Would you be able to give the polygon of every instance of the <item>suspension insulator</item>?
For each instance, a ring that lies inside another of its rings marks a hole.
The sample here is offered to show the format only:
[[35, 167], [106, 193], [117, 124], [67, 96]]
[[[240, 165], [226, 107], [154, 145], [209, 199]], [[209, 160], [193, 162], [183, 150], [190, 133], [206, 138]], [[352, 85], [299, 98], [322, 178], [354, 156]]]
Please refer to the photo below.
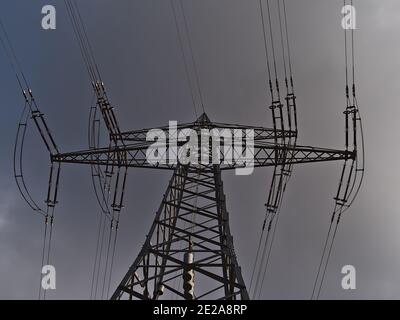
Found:
[[[183, 272], [183, 278], [184, 282], [183, 283], [184, 295], [185, 299], [189, 300], [193, 300], [194, 298], [194, 270], [190, 268], [186, 267]], [[184, 256], [184, 260], [185, 264], [192, 264], [194, 260], [194, 256], [192, 252], [186, 252]]]

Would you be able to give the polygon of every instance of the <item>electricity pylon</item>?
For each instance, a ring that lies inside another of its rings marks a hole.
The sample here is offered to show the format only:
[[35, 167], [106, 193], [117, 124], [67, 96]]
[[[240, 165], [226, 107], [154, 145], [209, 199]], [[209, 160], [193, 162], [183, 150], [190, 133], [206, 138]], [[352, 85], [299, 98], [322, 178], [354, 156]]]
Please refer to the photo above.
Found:
[[[243, 168], [243, 163], [233, 160], [229, 162], [224, 161], [225, 149], [219, 159], [219, 163], [206, 164], [198, 163], [183, 164], [170, 162], [150, 163], [146, 158], [146, 152], [153, 144], [145, 139], [150, 129], [146, 129], [124, 132], [120, 130], [112, 107], [108, 101], [103, 84], [97, 82], [95, 86], [97, 95], [97, 105], [94, 109], [101, 115], [109, 133], [109, 147], [98, 147], [98, 141], [93, 143], [88, 150], [60, 153], [43, 116], [35, 102], [31, 91], [27, 89], [26, 100], [25, 119], [30, 113], [42, 138], [50, 154], [51, 164], [47, 202], [47, 207], [53, 210], [56, 203], [61, 164], [77, 164], [90, 165], [96, 174], [104, 173], [105, 180], [114, 176], [114, 193], [111, 206], [112, 214], [108, 212], [111, 218], [111, 229], [118, 229], [119, 216], [124, 204], [124, 199], [127, 171], [131, 167], [171, 170], [173, 175], [158, 210], [143, 247], [114, 293], [111, 299], [157, 299], [167, 297], [166, 292], [185, 299], [250, 299], [234, 250], [233, 240], [229, 226], [229, 215], [227, 211], [221, 172]], [[280, 126], [276, 118], [282, 118], [282, 124], [287, 123], [293, 114], [290, 109], [286, 114], [282, 103], [272, 106], [273, 114], [277, 111], [282, 117], [274, 117], [274, 128], [269, 128], [213, 123], [204, 112], [195, 122], [177, 126], [176, 130], [191, 129], [200, 137], [204, 129], [251, 130], [254, 134], [254, 147], [251, 156], [255, 167], [274, 167], [275, 171], [270, 194], [276, 194], [268, 199], [267, 210], [275, 214], [280, 202], [283, 185], [282, 180], [290, 172], [293, 165], [307, 163], [347, 160], [355, 161], [357, 154], [356, 150], [341, 150], [302, 146], [289, 142], [297, 137], [297, 132], [284, 125]], [[353, 108], [346, 115], [346, 123], [355, 125], [352, 131], [356, 131], [357, 109]], [[98, 137], [98, 119], [93, 118], [91, 137]], [[48, 215], [49, 210], [34, 209], [43, 213], [47, 222], [53, 223], [53, 215]], [[289, 107], [294, 105], [294, 96], [286, 101]], [[24, 185], [22, 173], [16, 181]], [[210, 160], [213, 156], [213, 148], [208, 148]], [[164, 152], [169, 153], [169, 141]], [[31, 198], [27, 192], [24, 197]], [[21, 188], [23, 195], [25, 189]]]
[[[103, 174], [102, 190], [110, 189], [111, 179], [114, 175], [114, 193], [110, 207], [112, 212], [107, 212], [111, 221], [111, 229], [118, 230], [120, 213], [124, 205], [125, 188], [128, 169], [132, 167], [171, 170], [173, 175], [142, 249], [112, 296], [112, 299], [157, 299], [168, 296], [167, 292], [185, 299], [250, 299], [248, 294], [234, 250], [233, 240], [229, 226], [229, 215], [226, 208], [226, 200], [223, 188], [221, 172], [243, 168], [243, 161], [225, 161], [226, 150], [222, 149], [218, 163], [205, 164], [201, 162], [184, 164], [170, 162], [150, 163], [146, 157], [153, 144], [145, 138], [152, 129], [146, 129], [124, 132], [120, 130], [113, 109], [108, 101], [103, 84], [98, 82], [95, 86], [97, 97], [97, 106], [93, 109], [100, 114], [107, 128], [109, 135], [109, 147], [100, 147], [97, 140], [86, 150], [61, 153], [56, 145], [43, 115], [40, 111], [30, 90], [25, 94], [27, 106], [23, 120], [30, 114], [50, 154], [51, 164], [47, 202], [48, 209], [53, 210], [56, 204], [61, 164], [78, 164], [89, 165], [99, 177]], [[177, 126], [176, 130], [192, 129], [198, 136], [199, 141], [203, 130], [218, 129], [241, 130], [246, 133], [250, 130], [254, 133], [252, 160], [254, 167], [275, 167], [267, 209], [271, 213], [269, 223], [270, 227], [280, 203], [285, 183], [285, 176], [290, 174], [293, 166], [297, 164], [332, 161], [355, 161], [357, 157], [357, 149], [350, 150], [347, 142], [345, 150], [330, 149], [296, 145], [293, 141], [297, 139], [297, 125], [295, 130], [286, 124], [292, 119], [295, 96], [286, 99], [288, 105], [276, 104], [271, 107], [274, 127], [268, 128], [226, 124], [212, 122], [204, 112], [195, 122]], [[357, 108], [352, 107], [345, 113], [347, 126], [346, 135], [348, 141], [349, 132], [357, 133]], [[49, 210], [35, 209], [45, 216], [45, 223], [53, 224], [53, 214], [48, 215]], [[98, 136], [98, 119], [92, 118], [91, 137]], [[341, 194], [340, 187], [337, 198], [346, 206], [348, 188]], [[213, 147], [208, 147], [209, 159], [213, 159]], [[19, 174], [17, 181], [24, 187], [23, 175]], [[169, 145], [172, 141], [165, 143], [165, 153], [169, 153]], [[26, 189], [20, 187], [23, 195]], [[345, 179], [343, 170], [341, 181]], [[29, 192], [24, 197], [30, 199]], [[19, 145], [23, 146], [23, 138]]]
[[[213, 159], [212, 164], [196, 161], [183, 164], [175, 161], [154, 163], [147, 160], [147, 153], [153, 146], [146, 138], [151, 128], [125, 132], [121, 131], [112, 106], [108, 99], [88, 38], [76, 5], [72, 1], [65, 0], [96, 96], [96, 106], [91, 109], [90, 149], [64, 153], [60, 152], [22, 71], [17, 77], [25, 99], [25, 107], [19, 124], [14, 156], [15, 178], [22, 195], [32, 209], [44, 216], [45, 224], [52, 226], [57, 197], [61, 165], [66, 163], [91, 165], [92, 175], [101, 193], [96, 193], [103, 212], [110, 220], [110, 239], [113, 230], [118, 230], [120, 214], [124, 204], [125, 190], [128, 169], [134, 167], [171, 170], [173, 174], [143, 247], [114, 293], [111, 299], [161, 299], [169, 293], [185, 299], [249, 299], [249, 293], [244, 282], [234, 250], [221, 174], [223, 171], [243, 169], [243, 161], [225, 161], [226, 152], [233, 154], [237, 149], [219, 151], [218, 161], [214, 162], [214, 148], [207, 147], [208, 159]], [[350, 96], [349, 84], [346, 83], [347, 106], [345, 110], [345, 150], [329, 149], [297, 145], [297, 132], [296, 99], [294, 94], [292, 76], [288, 77], [285, 69], [286, 103], [282, 103], [277, 76], [275, 91], [270, 77], [269, 82], [272, 101], [270, 107], [274, 128], [268, 128], [211, 122], [205, 112], [194, 122], [177, 126], [176, 130], [191, 129], [200, 140], [203, 130], [217, 129], [242, 130], [245, 134], [242, 139], [247, 140], [246, 132], [252, 132], [253, 143], [252, 154], [246, 156], [252, 163], [252, 167], [275, 167], [266, 207], [267, 211], [262, 230], [267, 228], [266, 245], [282, 200], [282, 195], [295, 164], [334, 161], [344, 161], [338, 190], [335, 199], [335, 208], [331, 220], [331, 225], [337, 218], [332, 239], [329, 228], [327, 243], [333, 243], [337, 227], [343, 212], [352, 204], [362, 182], [357, 183], [357, 172], [364, 172], [364, 167], [358, 163], [357, 135], [363, 132], [355, 94], [353, 61], [353, 73], [352, 100]], [[42, 209], [32, 198], [26, 185], [22, 168], [22, 152], [29, 118], [33, 121], [50, 155], [51, 165], [46, 204], [48, 208]], [[105, 148], [99, 146], [99, 114], [107, 128], [109, 143]], [[255, 295], [261, 290], [267, 264], [265, 247], [257, 278], [259, 282]], [[332, 246], [326, 244], [320, 265], [323, 269], [322, 278], [317, 288], [319, 294]], [[48, 263], [50, 252], [51, 228], [48, 236], [45, 230], [45, 245]], [[165, 154], [174, 154], [177, 150], [171, 150], [170, 142], [177, 146], [180, 141], [168, 141], [165, 145]], [[113, 258], [108, 266], [108, 252], [105, 273], [111, 274]], [[6, 49], [16, 56], [8, 40]], [[10, 59], [15, 70], [20, 64]], [[109, 200], [111, 188], [114, 195]], [[346, 79], [347, 75], [347, 60], [346, 56]]]
[[[26, 105], [20, 126], [15, 155], [22, 154], [27, 119], [31, 116], [50, 154], [51, 166], [46, 209], [39, 208], [31, 198], [25, 184], [22, 170], [16, 170], [16, 180], [24, 197], [33, 209], [45, 216], [45, 223], [52, 225], [54, 208], [57, 203], [57, 195], [61, 164], [80, 164], [92, 166], [93, 175], [100, 179], [103, 192], [114, 182], [111, 211], [103, 210], [111, 219], [111, 230], [118, 230], [120, 214], [123, 207], [128, 168], [136, 167], [171, 170], [173, 175], [142, 249], [113, 294], [111, 299], [160, 299], [169, 293], [185, 299], [250, 299], [234, 250], [233, 240], [229, 227], [229, 218], [223, 186], [221, 172], [229, 170], [243, 169], [243, 161], [224, 161], [226, 149], [222, 151], [218, 163], [207, 164], [199, 163], [160, 162], [155, 164], [148, 161], [147, 152], [154, 144], [145, 138], [151, 129], [121, 131], [102, 82], [94, 82], [97, 105], [93, 109], [106, 125], [109, 138], [109, 145], [101, 148], [97, 139], [100, 119], [93, 117], [91, 124], [91, 143], [89, 149], [63, 153], [58, 149], [43, 115], [40, 111], [29, 87], [23, 90]], [[342, 207], [347, 205], [353, 172], [358, 170], [354, 164], [357, 158], [357, 147], [356, 140], [358, 119], [358, 109], [355, 105], [347, 107], [345, 114], [346, 120], [346, 149], [342, 150], [297, 145], [297, 132], [295, 95], [288, 93], [285, 106], [277, 100], [270, 106], [274, 127], [268, 128], [211, 122], [205, 112], [194, 122], [177, 126], [176, 130], [192, 129], [201, 141], [202, 130], [222, 129], [250, 131], [254, 133], [254, 148], [249, 156], [255, 168], [270, 167], [275, 168], [267, 205], [269, 230], [280, 205], [287, 178], [291, 173], [293, 166], [298, 164], [344, 160], [344, 165], [336, 201]], [[354, 149], [349, 149], [350, 132], [354, 137]], [[347, 161], [351, 163], [350, 173], [345, 173]], [[208, 148], [209, 159], [213, 159], [213, 148]], [[170, 152], [169, 141], [165, 144], [165, 154]], [[110, 204], [103, 193], [105, 207]], [[344, 180], [346, 187], [341, 188]]]
[[[150, 128], [142, 130], [118, 133], [118, 137], [111, 133], [111, 139], [115, 144], [107, 148], [94, 148], [87, 150], [53, 155], [51, 158], [54, 163], [74, 163], [117, 168], [140, 167], [159, 169], [168, 169], [174, 172], [142, 249], [112, 296], [112, 299], [158, 299], [168, 291], [173, 294], [185, 299], [249, 299], [249, 297], [234, 250], [221, 174], [222, 171], [240, 168], [244, 165], [234, 162], [227, 164], [221, 158], [221, 163], [208, 165], [198, 164], [151, 164], [146, 161], [146, 151], [150, 146], [145, 137]], [[297, 135], [296, 131], [214, 123], [204, 114], [194, 122], [178, 126], [178, 129], [191, 128], [200, 136], [202, 129], [219, 128], [254, 129], [254, 167], [263, 167], [327, 161], [354, 159], [355, 153], [351, 151], [298, 146], [286, 144], [275, 144], [275, 140], [283, 141]], [[123, 190], [116, 191], [120, 188], [117, 182], [115, 192], [123, 195]], [[121, 208], [123, 203], [113, 204], [114, 208]]]
[[126, 293], [128, 298], [156, 299], [168, 290], [180, 297], [185, 299], [204, 298], [248, 299], [248, 295], [234, 251], [232, 238], [229, 228], [229, 216], [227, 210], [219, 166], [178, 166], [173, 175], [142, 250], [113, 295], [112, 299], [120, 298]]

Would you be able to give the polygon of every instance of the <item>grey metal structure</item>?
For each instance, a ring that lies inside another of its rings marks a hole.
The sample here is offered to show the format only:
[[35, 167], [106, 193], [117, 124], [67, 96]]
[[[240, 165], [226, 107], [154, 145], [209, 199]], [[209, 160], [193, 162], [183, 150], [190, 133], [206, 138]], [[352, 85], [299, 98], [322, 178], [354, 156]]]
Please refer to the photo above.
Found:
[[[226, 209], [226, 203], [220, 169], [216, 166], [177, 166], [160, 206], [143, 248], [114, 293], [111, 299], [131, 298], [148, 299], [157, 299], [169, 291], [184, 299], [245, 299], [249, 298], [234, 251], [232, 238], [229, 227], [229, 215]], [[190, 261], [186, 258], [189, 254], [192, 257]]]
[[[130, 167], [138, 167], [173, 170], [173, 175], [161, 203], [142, 249], [110, 299], [161, 299], [172, 294], [185, 299], [249, 299], [249, 294], [247, 290], [235, 255], [232, 236], [229, 227], [229, 215], [226, 209], [226, 202], [221, 174], [222, 170], [232, 170], [243, 166], [239, 164], [224, 165], [221, 158], [221, 164], [207, 165], [186, 165], [178, 164], [161, 166], [147, 163], [145, 156], [149, 143], [142, 138], [150, 129], [121, 133], [122, 139], [109, 148], [92, 148], [91, 150], [52, 155], [52, 163], [75, 163], [107, 168], [106, 172], [125, 170]], [[267, 209], [271, 213], [269, 223], [271, 224], [280, 204], [284, 187], [294, 164], [341, 160], [347, 161], [355, 159], [356, 151], [338, 150], [298, 146], [288, 142], [296, 138], [297, 132], [276, 127], [272, 129], [259, 128], [255, 144], [254, 160], [257, 167], [275, 167]], [[202, 129], [230, 127], [238, 126], [213, 124], [204, 113], [194, 123], [182, 126], [196, 131], [199, 137]], [[114, 197], [113, 209], [119, 212], [123, 206], [122, 199], [118, 202], [118, 197]], [[115, 186], [115, 194], [124, 194], [124, 187], [117, 182]], [[284, 113], [285, 123], [289, 114]], [[136, 145], [132, 140], [140, 140]], [[191, 258], [188, 263], [188, 254]]]
[[[14, 157], [14, 175], [21, 194], [32, 209], [43, 216], [46, 230], [44, 235], [43, 264], [47, 248], [47, 265], [50, 254], [51, 232], [54, 220], [54, 209], [56, 205], [61, 166], [67, 164], [87, 165], [91, 167], [93, 184], [102, 212], [110, 223], [109, 237], [102, 292], [108, 296], [107, 282], [110, 287], [116, 241], [121, 211], [124, 207], [126, 181], [129, 168], [141, 168], [170, 170], [173, 174], [141, 251], [112, 295], [110, 299], [159, 299], [168, 298], [172, 295], [185, 299], [220, 299], [233, 300], [250, 298], [250, 291], [246, 286], [235, 254], [221, 172], [243, 168], [243, 163], [234, 160], [227, 163], [222, 152], [217, 163], [208, 164], [201, 161], [194, 163], [150, 163], [145, 154], [152, 144], [146, 137], [151, 128], [124, 132], [120, 128], [114, 110], [109, 100], [75, 1], [65, 0], [90, 78], [96, 98], [96, 105], [91, 108], [89, 127], [89, 149], [69, 152], [60, 152], [23, 74], [17, 75], [25, 100], [25, 106], [18, 128]], [[297, 109], [289, 56], [290, 75], [285, 71], [285, 96], [280, 90], [274, 53], [275, 79], [271, 79], [269, 61], [266, 43], [266, 51], [271, 99], [269, 108], [272, 118], [273, 128], [268, 128], [211, 122], [205, 112], [193, 122], [177, 126], [177, 130], [192, 129], [199, 138], [203, 129], [251, 130], [254, 134], [254, 148], [252, 154], [247, 155], [254, 163], [254, 167], [273, 167], [274, 171], [266, 204], [266, 212], [250, 285], [254, 283], [253, 298], [258, 296], [263, 284], [270, 252], [276, 223], [286, 186], [295, 165], [319, 162], [342, 161], [343, 166], [335, 201], [335, 208], [331, 218], [331, 226], [336, 221], [333, 236], [330, 227], [314, 289], [319, 294], [336, 231], [341, 215], [353, 202], [360, 188], [364, 169], [363, 160], [363, 144], [359, 153], [359, 138], [362, 134], [361, 120], [353, 83], [351, 97], [348, 80], [346, 84], [345, 133], [345, 148], [341, 150], [298, 145]], [[47, 192], [46, 208], [42, 208], [31, 196], [26, 184], [22, 164], [24, 141], [29, 120], [33, 121], [50, 155], [51, 167]], [[108, 140], [106, 146], [100, 146], [100, 122], [106, 126]], [[285, 57], [284, 33], [287, 40], [286, 50], [290, 51], [287, 30], [280, 24], [284, 61]], [[5, 47], [16, 57], [6, 34]], [[267, 43], [262, 5], [260, 1], [265, 41]], [[169, 152], [170, 141], [165, 141], [165, 152]], [[208, 151], [210, 160], [215, 150], [209, 146]], [[278, 1], [279, 18], [283, 15]], [[19, 63], [10, 59], [17, 69]]]

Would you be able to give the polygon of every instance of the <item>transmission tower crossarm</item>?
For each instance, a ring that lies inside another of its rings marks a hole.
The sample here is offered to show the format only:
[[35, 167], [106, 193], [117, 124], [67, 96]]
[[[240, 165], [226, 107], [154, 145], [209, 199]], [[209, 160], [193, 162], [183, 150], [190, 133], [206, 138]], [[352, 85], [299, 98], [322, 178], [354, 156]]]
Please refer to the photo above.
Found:
[[[254, 144], [254, 167], [264, 167], [286, 165], [293, 165], [297, 164], [321, 162], [345, 160], [354, 159], [356, 156], [356, 152], [352, 151], [335, 149], [330, 149], [310, 146], [290, 145], [276, 144], [278, 145], [268, 144], [270, 145], [262, 144]], [[225, 166], [221, 165], [221, 170], [227, 170], [232, 168], [229, 165]], [[239, 165], [234, 165], [235, 170]]]
[[[240, 130], [246, 133], [245, 130], [252, 130], [254, 133], [254, 140], [257, 141], [270, 140], [274, 140], [278, 138], [294, 138], [297, 136], [297, 132], [294, 130], [280, 130], [278, 131], [272, 128], [257, 127], [253, 126], [237, 125], [218, 123], [211, 123], [206, 126], [199, 126], [199, 124], [193, 123], [186, 124], [177, 125], [176, 130], [191, 129], [199, 131], [199, 129], [206, 129], [210, 130], [214, 129], [221, 130]], [[130, 142], [146, 142], [147, 133], [154, 128], [148, 128], [150, 129], [145, 129], [121, 132], [119, 136], [111, 136], [114, 138], [120, 137], [123, 141]], [[157, 129], [166, 131], [170, 128], [168, 126], [164, 126]], [[177, 132], [172, 132], [173, 135], [177, 135]]]
[[[245, 158], [244, 157], [239, 161], [232, 160], [231, 163], [224, 160], [221, 147], [220, 166], [222, 170], [230, 170], [243, 167], [243, 160], [249, 162], [254, 161], [254, 167], [266, 167], [280, 165], [284, 163], [296, 164], [344, 160], [355, 159], [356, 153], [352, 151], [322, 148], [307, 146], [259, 143], [255, 143], [253, 152]], [[56, 154], [51, 157], [52, 161], [60, 163], [69, 163], [95, 165], [117, 167], [134, 167], [175, 170], [177, 162], [170, 162], [166, 161], [155, 164], [147, 161], [146, 154], [147, 150], [152, 147], [150, 143], [137, 143], [123, 146], [111, 146], [107, 148], [101, 148], [65, 153]], [[168, 154], [168, 148], [166, 148], [164, 153]]]

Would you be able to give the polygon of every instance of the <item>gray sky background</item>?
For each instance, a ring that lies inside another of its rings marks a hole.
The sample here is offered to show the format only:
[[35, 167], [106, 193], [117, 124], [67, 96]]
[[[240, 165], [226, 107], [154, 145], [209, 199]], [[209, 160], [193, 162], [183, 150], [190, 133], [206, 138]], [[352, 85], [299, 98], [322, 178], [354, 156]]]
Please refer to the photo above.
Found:
[[[400, 3], [396, 0], [355, 0], [357, 15], [356, 50], [358, 97], [363, 116], [366, 145], [366, 178], [360, 196], [342, 221], [321, 297], [336, 299], [400, 298], [400, 225], [398, 188], [400, 176], [395, 160], [399, 156], [398, 141], [400, 54]], [[127, 129], [166, 125], [169, 120], [193, 121], [194, 115], [169, 1], [156, 0], [78, 1], [112, 101], [116, 105], [121, 127]], [[271, 126], [266, 78], [261, 24], [257, 0], [184, 0], [207, 112], [212, 121]], [[57, 31], [43, 31], [40, 26], [42, 6], [48, 1], [2, 0], [0, 12], [35, 94], [62, 151], [81, 149], [87, 146], [87, 122], [92, 92], [62, 0], [51, 1], [57, 8]], [[338, 148], [344, 147], [344, 82], [343, 31], [341, 27], [341, 0], [287, 0], [295, 83], [298, 98], [299, 144]], [[263, 291], [263, 298], [310, 298], [340, 174], [340, 162], [297, 166], [288, 188], [281, 213], [269, 270]], [[38, 291], [42, 232], [42, 220], [31, 212], [19, 196], [12, 174], [12, 153], [18, 118], [23, 106], [23, 100], [3, 51], [0, 55], [0, 97], [2, 114], [0, 118], [0, 299], [36, 299]], [[91, 186], [89, 167], [63, 165], [58, 208], [57, 209], [52, 260], [57, 270], [57, 290], [47, 297], [61, 299], [85, 299], [89, 297], [99, 211]], [[123, 214], [113, 279], [114, 288], [139, 252], [169, 179], [170, 173], [137, 169], [129, 172], [127, 207]], [[224, 183], [236, 251], [247, 283], [250, 276], [263, 216], [271, 170], [261, 169], [247, 178], [224, 174]], [[36, 198], [44, 199], [47, 185], [48, 157], [40, 140], [32, 129], [27, 145], [25, 169]], [[341, 290], [341, 267], [348, 263], [357, 268], [357, 291]]]

